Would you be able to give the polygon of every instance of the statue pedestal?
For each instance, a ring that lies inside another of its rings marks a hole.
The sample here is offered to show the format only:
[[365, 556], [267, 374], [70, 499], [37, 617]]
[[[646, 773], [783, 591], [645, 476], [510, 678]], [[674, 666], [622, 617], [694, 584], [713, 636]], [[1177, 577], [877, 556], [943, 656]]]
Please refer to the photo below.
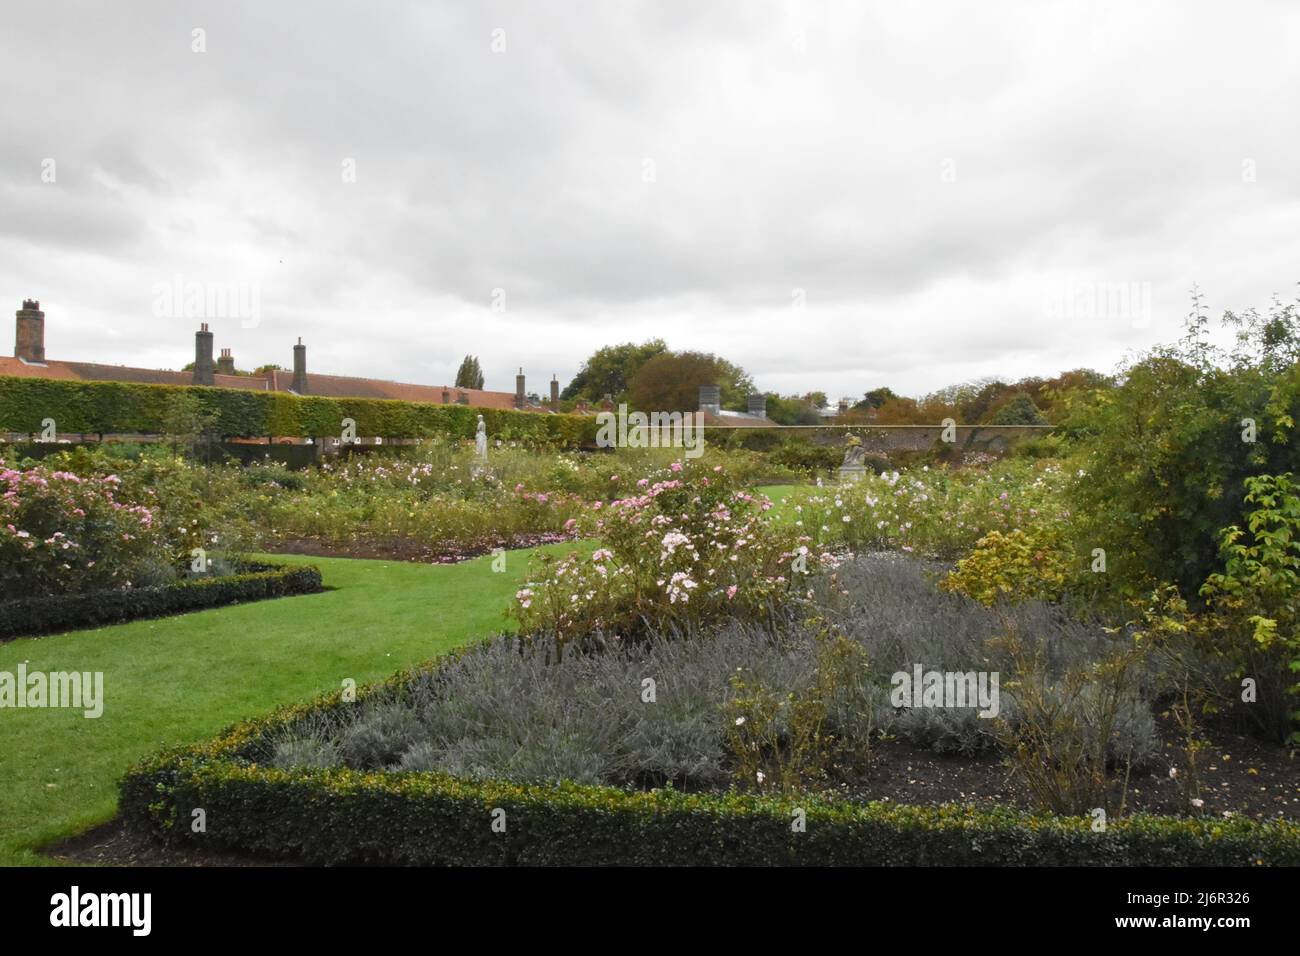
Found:
[[841, 483], [849, 483], [859, 481], [867, 473], [868, 469], [862, 464], [842, 465], [839, 470], [839, 478]]

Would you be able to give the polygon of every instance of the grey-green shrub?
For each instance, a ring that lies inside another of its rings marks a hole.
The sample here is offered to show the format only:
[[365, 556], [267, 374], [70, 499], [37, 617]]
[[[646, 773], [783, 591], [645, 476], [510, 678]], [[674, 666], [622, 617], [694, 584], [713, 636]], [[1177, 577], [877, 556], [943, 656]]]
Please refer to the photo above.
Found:
[[[689, 789], [726, 787], [731, 777], [723, 713], [738, 669], [750, 681], [797, 695], [811, 684], [817, 667], [814, 629], [792, 623], [773, 631], [735, 624], [709, 635], [662, 635], [626, 648], [609, 639], [602, 648], [556, 655], [548, 641], [503, 637], [473, 648], [416, 677], [401, 693], [349, 713], [302, 722], [275, 740], [265, 759], [277, 767], [318, 766], [335, 748], [339, 762], [355, 769], [437, 770], [464, 777], [538, 783], [560, 780], [644, 788], [671, 784]], [[985, 642], [999, 633], [998, 617], [970, 599], [937, 591], [918, 562], [890, 557], [861, 557], [840, 568], [840, 582], [851, 594], [830, 612], [835, 625], [866, 648], [871, 680], [835, 696], [827, 711], [827, 731], [848, 739], [886, 731], [921, 747], [968, 754], [995, 746], [991, 722], [970, 710], [927, 708], [896, 711], [889, 702], [890, 675], [919, 663], [929, 670], [1001, 670], [1006, 680], [1007, 664]], [[1033, 604], [1010, 610], [1023, 630], [1047, 642], [1049, 658], [1057, 668], [1102, 652], [1108, 637], [1098, 629], [1071, 622], [1049, 607]], [[1153, 753], [1157, 745], [1149, 704], [1137, 698], [1125, 703], [1121, 746], [1139, 755]], [[654, 703], [642, 701], [644, 679], [654, 679]], [[1015, 706], [1004, 689], [1001, 707]]]

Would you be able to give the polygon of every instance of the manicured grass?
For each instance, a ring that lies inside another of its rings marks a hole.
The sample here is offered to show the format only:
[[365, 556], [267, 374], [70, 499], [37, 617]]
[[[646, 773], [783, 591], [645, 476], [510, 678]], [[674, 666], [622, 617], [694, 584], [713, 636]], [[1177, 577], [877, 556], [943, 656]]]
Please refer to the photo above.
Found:
[[4, 708], [0, 714], [0, 865], [35, 865], [46, 861], [35, 849], [111, 819], [116, 809], [116, 784], [130, 763], [161, 748], [205, 740], [230, 724], [338, 688], [347, 677], [362, 685], [509, 626], [502, 613], [525, 575], [533, 551], [589, 550], [589, 545], [563, 544], [507, 553], [504, 573], [493, 572], [491, 555], [458, 565], [433, 566], [396, 562], [275, 556], [277, 561], [315, 564], [331, 591], [40, 638], [20, 639], [0, 647], [0, 671], [14, 672], [25, 661], [28, 671], [103, 671], [105, 704], [102, 717], [87, 720], [79, 710]]
[[787, 485], [768, 485], [756, 487], [755, 492], [761, 494], [765, 495], [773, 501], [774, 505], [780, 506], [785, 500], [798, 486], [785, 484]]

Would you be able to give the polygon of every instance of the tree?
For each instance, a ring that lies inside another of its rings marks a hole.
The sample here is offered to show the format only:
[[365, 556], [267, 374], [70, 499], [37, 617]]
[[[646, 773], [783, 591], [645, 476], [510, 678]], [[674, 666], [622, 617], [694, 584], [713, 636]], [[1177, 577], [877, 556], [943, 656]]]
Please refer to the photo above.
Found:
[[865, 393], [863, 400], [856, 403], [853, 407], [861, 410], [881, 408], [888, 401], [899, 397], [887, 387], [881, 387]]
[[183, 452], [206, 461], [211, 460], [211, 447], [218, 437], [216, 427], [219, 417], [218, 412], [205, 406], [196, 396], [190, 393], [183, 393], [170, 401], [163, 419], [163, 432], [174, 454]]
[[766, 397], [766, 414], [768, 418], [780, 425], [814, 425], [821, 424], [821, 417], [817, 411], [818, 407], [804, 397], [794, 396], [781, 396], [769, 393]]
[[600, 401], [608, 393], [618, 400], [625, 399], [631, 380], [646, 361], [669, 350], [663, 339], [653, 339], [641, 344], [629, 343], [602, 347], [586, 360], [578, 372], [562, 392], [562, 398], [568, 400], [583, 398], [593, 401]]
[[476, 356], [466, 355], [458, 370], [455, 381], [455, 387], [467, 389], [480, 390], [484, 388], [485, 379], [478, 360]]
[[737, 410], [746, 409], [746, 396], [754, 391], [752, 380], [737, 366], [712, 354], [696, 352], [665, 352], [646, 361], [637, 372], [628, 389], [631, 404], [640, 411], [695, 411], [698, 407], [700, 385], [720, 385], [722, 405]]
[[995, 425], [1046, 425], [1047, 421], [1028, 394], [1022, 392], [1015, 395], [1000, 408], [990, 419], [988, 424]]

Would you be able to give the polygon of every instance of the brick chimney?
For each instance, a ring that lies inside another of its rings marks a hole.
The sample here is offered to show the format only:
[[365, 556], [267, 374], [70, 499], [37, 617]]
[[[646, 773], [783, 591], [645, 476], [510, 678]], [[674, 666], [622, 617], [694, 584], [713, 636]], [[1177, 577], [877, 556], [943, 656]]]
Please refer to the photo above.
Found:
[[850, 406], [849, 399], [845, 398], [840, 398], [838, 404], [838, 414], [842, 415], [848, 413]]
[[762, 418], [766, 419], [766, 395], [761, 393], [747, 395], [747, 407], [748, 413], [751, 417]]
[[27, 362], [38, 363], [45, 363], [44, 336], [44, 315], [37, 300], [25, 299], [20, 310], [16, 310], [16, 331], [14, 356]]
[[525, 390], [525, 377], [521, 367], [516, 377], [516, 387], [514, 404], [517, 409], [523, 409], [526, 403]]
[[227, 375], [235, 375], [235, 369], [233, 357], [231, 349], [227, 348], [222, 348], [217, 363], [217, 370], [220, 374]]
[[302, 344], [300, 336], [297, 343], [293, 348], [294, 357], [292, 389], [297, 395], [307, 395], [308, 388], [306, 364], [306, 346]]
[[550, 402], [553, 411], [559, 411], [560, 395], [560, 389], [557, 375], [553, 375], [550, 385]]
[[720, 401], [720, 386], [713, 384], [699, 385], [699, 411], [717, 415], [721, 414]]
[[201, 323], [200, 330], [196, 332], [195, 341], [195, 359], [192, 380], [193, 385], [201, 385], [210, 386], [214, 384], [213, 335], [210, 331], [207, 323]]

